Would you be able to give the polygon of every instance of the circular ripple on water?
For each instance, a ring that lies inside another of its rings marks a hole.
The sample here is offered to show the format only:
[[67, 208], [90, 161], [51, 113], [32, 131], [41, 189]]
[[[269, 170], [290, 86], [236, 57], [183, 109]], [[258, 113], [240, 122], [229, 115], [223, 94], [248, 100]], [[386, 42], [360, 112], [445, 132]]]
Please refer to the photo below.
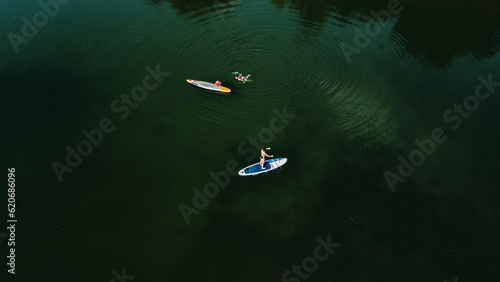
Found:
[[[349, 142], [360, 141], [375, 147], [391, 142], [391, 134], [397, 126], [391, 111], [394, 92], [390, 85], [390, 80], [379, 76], [377, 69], [383, 68], [384, 52], [391, 29], [383, 31], [359, 54], [354, 54], [352, 62], [348, 62], [340, 46], [341, 41], [351, 43], [355, 35], [354, 27], [363, 28], [371, 19], [359, 14], [349, 17], [332, 14], [328, 23], [319, 23], [301, 19], [293, 14], [276, 15], [264, 5], [249, 5], [242, 14], [231, 16], [240, 12], [237, 8], [219, 20], [206, 20], [219, 16], [216, 11], [207, 11], [201, 16], [191, 15], [186, 18], [189, 29], [188, 35], [180, 40], [177, 54], [179, 61], [186, 58], [197, 63], [189, 66], [190, 78], [209, 81], [222, 80], [224, 85], [232, 89], [231, 96], [215, 96], [191, 87], [188, 91], [188, 99], [192, 109], [191, 117], [203, 121], [200, 129], [216, 126], [224, 132], [239, 131], [243, 125], [251, 130], [265, 124], [272, 114], [270, 109], [287, 105], [291, 112], [296, 111], [303, 107], [317, 108], [326, 116], [320, 116], [330, 122], [326, 129], [330, 134], [341, 137]], [[252, 74], [252, 82], [242, 84], [234, 80], [234, 71]]]
[[[322, 45], [314, 49], [330, 55], [324, 61], [325, 65], [331, 66], [331, 71], [327, 71], [323, 68], [314, 69], [306, 78], [315, 88], [320, 98], [316, 100], [317, 106], [323, 108], [323, 116], [328, 122], [327, 129], [328, 133], [349, 143], [357, 143], [366, 148], [376, 148], [394, 143], [395, 133], [398, 127], [398, 121], [394, 114], [395, 101], [397, 101], [397, 92], [393, 88], [390, 77], [386, 75], [394, 72], [390, 67], [395, 59], [390, 52], [397, 52], [393, 45], [399, 45], [405, 39], [395, 34], [390, 27], [380, 31], [380, 36], [373, 37], [367, 46], [360, 49], [360, 53], [353, 53], [349, 63], [339, 44], [346, 43], [355, 47], [353, 40], [356, 33], [355, 28], [364, 29], [371, 19], [359, 13], [351, 18], [345, 18], [346, 22], [334, 21], [333, 26], [341, 28], [325, 29], [326, 36], [321, 37], [320, 41]], [[395, 43], [390, 40], [391, 35], [394, 39]]]
[[[192, 115], [220, 125], [224, 128], [229, 126], [226, 118], [230, 115], [233, 119], [245, 121], [247, 126], [255, 127], [268, 121], [272, 114], [269, 105], [280, 108], [286, 104], [299, 104], [311, 90], [309, 85], [303, 81], [304, 72], [309, 64], [325, 65], [328, 60], [321, 57], [321, 53], [310, 49], [307, 42], [302, 41], [300, 33], [294, 24], [290, 24], [290, 20], [286, 18], [279, 20], [275, 19], [267, 23], [260, 23], [256, 19], [253, 25], [236, 23], [233, 18], [225, 18], [223, 24], [218, 21], [200, 25], [198, 19], [193, 19], [188, 25], [197, 25], [190, 37], [183, 40], [177, 56], [200, 62], [199, 66], [193, 64], [191, 72], [201, 74], [195, 79], [211, 81], [220, 78], [225, 86], [233, 90], [230, 97], [221, 96], [217, 98], [209, 95], [194, 95], [189, 98], [196, 109]], [[238, 19], [243, 22], [250, 22], [253, 17], [260, 17], [270, 12], [262, 11], [258, 5], [248, 13]], [[252, 73], [251, 82], [244, 84], [235, 81], [233, 72], [237, 71], [245, 74]], [[225, 105], [226, 100], [232, 100], [231, 105]], [[242, 123], [235, 122], [234, 125], [239, 127]]]

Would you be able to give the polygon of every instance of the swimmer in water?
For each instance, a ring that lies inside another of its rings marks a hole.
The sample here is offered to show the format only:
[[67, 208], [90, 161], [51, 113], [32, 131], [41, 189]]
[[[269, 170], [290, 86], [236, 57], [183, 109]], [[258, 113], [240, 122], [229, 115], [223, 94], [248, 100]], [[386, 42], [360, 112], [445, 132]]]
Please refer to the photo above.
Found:
[[246, 75], [248, 76], [239, 75], [235, 77], [236, 80], [244, 82], [244, 83], [248, 81], [247, 80], [250, 76], [250, 74]]
[[235, 79], [244, 83], [249, 82], [247, 81], [251, 81], [248, 78], [252, 75], [250, 74], [249, 74], [245, 76], [242, 75], [244, 74], [237, 72], [232, 72], [232, 74], [236, 75], [235, 78]]

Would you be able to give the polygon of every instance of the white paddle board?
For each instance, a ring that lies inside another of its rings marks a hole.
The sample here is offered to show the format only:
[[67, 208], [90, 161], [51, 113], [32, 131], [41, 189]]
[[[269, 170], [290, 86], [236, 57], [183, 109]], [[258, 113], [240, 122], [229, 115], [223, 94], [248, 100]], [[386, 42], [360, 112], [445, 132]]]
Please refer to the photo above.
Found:
[[230, 93], [231, 91], [232, 90], [228, 88], [223, 86], [216, 86], [215, 83], [213, 83], [202, 81], [200, 81], [188, 79], [186, 81], [191, 84], [201, 88], [219, 92], [226, 93]]
[[275, 159], [266, 160], [264, 164], [264, 169], [261, 168], [260, 163], [257, 163], [246, 167], [240, 170], [238, 173], [241, 176], [245, 176], [256, 175], [268, 172], [278, 168], [282, 166], [287, 162], [287, 158], [273, 158]]

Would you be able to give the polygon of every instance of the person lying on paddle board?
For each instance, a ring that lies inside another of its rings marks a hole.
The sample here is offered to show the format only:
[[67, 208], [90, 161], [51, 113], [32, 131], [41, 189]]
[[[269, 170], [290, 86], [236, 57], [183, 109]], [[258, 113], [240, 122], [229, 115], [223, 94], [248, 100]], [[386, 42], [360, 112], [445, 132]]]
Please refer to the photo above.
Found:
[[261, 168], [264, 169], [265, 156], [266, 157], [273, 157], [273, 155], [267, 155], [265, 151], [268, 150], [272, 149], [269, 147], [267, 148], [265, 147], [261, 149], [260, 164]]
[[219, 80], [218, 79], [215, 83], [216, 86], [219, 87], [221, 86], [221, 81]]

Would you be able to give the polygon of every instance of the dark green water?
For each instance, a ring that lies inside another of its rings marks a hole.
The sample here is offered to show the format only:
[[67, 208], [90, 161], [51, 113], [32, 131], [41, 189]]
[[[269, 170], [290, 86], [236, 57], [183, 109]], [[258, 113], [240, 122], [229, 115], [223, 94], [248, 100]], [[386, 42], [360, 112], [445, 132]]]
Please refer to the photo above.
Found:
[[[146, 1], [69, 1], [47, 18], [32, 38], [24, 38], [22, 16], [31, 21], [41, 8], [36, 1], [21, 2], [8, 0], [0, 3], [2, 14], [0, 22], [0, 124], [2, 179], [7, 184], [7, 167], [16, 168], [16, 275], [9, 274], [4, 262], [0, 281], [110, 281], [125, 268], [129, 281], [440, 281], [494, 281], [500, 277], [499, 149], [500, 65], [500, 5], [491, 1], [403, 1], [387, 21], [374, 22], [370, 11], [387, 9], [388, 1]], [[242, 167], [258, 161], [246, 141], [260, 134], [257, 142], [272, 147], [271, 154], [289, 159], [282, 170], [254, 177], [229, 176], [228, 185], [186, 224], [178, 207], [182, 203], [193, 207], [193, 188], [201, 189], [212, 180], [209, 172], [225, 171], [230, 160]], [[107, 118], [114, 128], [60, 181], [52, 166], [54, 161], [66, 166], [66, 145], [74, 149], [85, 137], [81, 131], [96, 129]], [[384, 173], [398, 174], [399, 155], [407, 160], [418, 147], [413, 140], [429, 139], [436, 128], [442, 129], [447, 140], [437, 144], [405, 180], [395, 184], [392, 192]], [[328, 238], [341, 245], [306, 278], [286, 272], [314, 254], [318, 237]], [[148, 67], [169, 73], [147, 83], [158, 83], [125, 114], [121, 97], [142, 84]], [[186, 84], [188, 78], [209, 81], [221, 79], [223, 85], [232, 89], [231, 96], [217, 95]], [[266, 136], [267, 128], [283, 125], [274, 112], [285, 109], [291, 117], [284, 128]], [[379, 32], [362, 45], [356, 45], [357, 29]], [[474, 98], [479, 76], [487, 80], [490, 74], [494, 86], [479, 89], [483, 99]], [[233, 71], [253, 74], [246, 85], [235, 81]], [[7, 261], [7, 241], [0, 236], [1, 262]], [[358, 49], [347, 58], [341, 48], [343, 43]], [[463, 114], [452, 112], [466, 99], [467, 103]], [[7, 186], [3, 184], [2, 201], [7, 207]], [[20, 41], [9, 42], [13, 33], [25, 39]]]

